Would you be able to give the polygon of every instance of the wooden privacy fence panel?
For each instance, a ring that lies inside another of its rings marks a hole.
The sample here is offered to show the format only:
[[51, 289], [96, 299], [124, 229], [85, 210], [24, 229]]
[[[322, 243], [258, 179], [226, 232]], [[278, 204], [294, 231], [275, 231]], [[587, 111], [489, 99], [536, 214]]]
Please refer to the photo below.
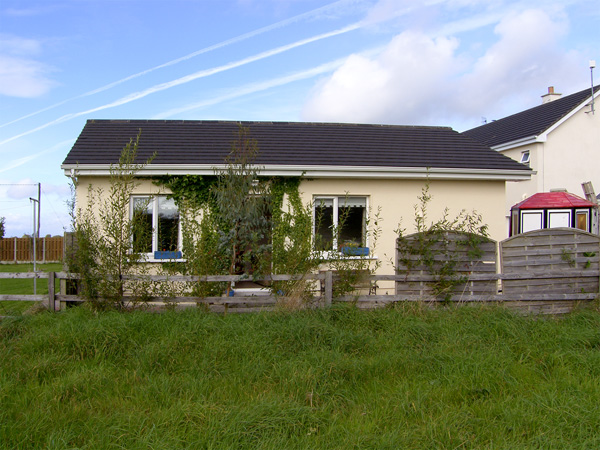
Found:
[[[29, 237], [21, 238], [12, 237], [8, 238], [0, 239], [0, 261], [5, 262], [29, 262], [33, 261], [33, 239]], [[36, 239], [36, 261], [41, 262], [58, 262], [63, 260], [63, 237], [57, 236], [55, 237], [45, 237]]]
[[[503, 294], [507, 296], [520, 296], [530, 294], [548, 294], [556, 296], [556, 294], [599, 293], [599, 286], [600, 236], [572, 228], [558, 228], [538, 230], [512, 237], [500, 243], [503, 280]], [[521, 275], [526, 274], [525, 278], [512, 278], [511, 275]]]
[[[429, 298], [433, 297], [444, 298], [446, 293], [436, 294], [434, 284], [444, 277], [466, 280], [453, 286], [449, 293], [453, 299], [477, 296], [495, 295], [497, 291], [497, 281], [488, 277], [478, 277], [478, 275], [495, 275], [497, 271], [496, 260], [496, 242], [492, 240], [486, 240], [477, 244], [475, 248], [468, 244], [469, 236], [463, 233], [451, 232], [446, 232], [441, 236], [433, 238], [438, 240], [425, 250], [433, 255], [433, 274], [429, 266], [424, 263], [424, 257], [422, 253], [406, 254], [396, 250], [396, 267], [399, 275], [404, 275], [403, 279], [396, 281], [396, 296]], [[405, 238], [409, 246], [423, 248], [419, 241], [427, 239], [426, 235], [416, 233]], [[451, 273], [440, 273], [442, 265], [452, 260]], [[408, 258], [408, 263], [402, 260]]]

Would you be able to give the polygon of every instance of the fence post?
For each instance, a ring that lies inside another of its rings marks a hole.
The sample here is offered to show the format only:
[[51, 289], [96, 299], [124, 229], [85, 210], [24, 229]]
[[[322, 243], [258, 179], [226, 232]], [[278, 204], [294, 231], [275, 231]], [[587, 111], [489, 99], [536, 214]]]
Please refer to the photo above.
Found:
[[324, 298], [326, 306], [330, 306], [332, 304], [333, 292], [333, 271], [329, 270], [325, 272], [325, 298]]
[[55, 307], [55, 272], [48, 272], [48, 310], [53, 312], [56, 310]]
[[17, 239], [15, 236], [14, 241], [14, 259], [14, 263], [18, 262], [17, 261]]

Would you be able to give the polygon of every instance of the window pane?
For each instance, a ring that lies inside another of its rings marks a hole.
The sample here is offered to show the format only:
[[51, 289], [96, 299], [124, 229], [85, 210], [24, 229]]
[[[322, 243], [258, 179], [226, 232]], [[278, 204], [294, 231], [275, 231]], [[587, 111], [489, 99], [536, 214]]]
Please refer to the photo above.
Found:
[[176, 205], [174, 199], [167, 199], [167, 197], [162, 196], [158, 198], [158, 251], [176, 251], [178, 248], [179, 222], [179, 213]]
[[143, 198], [133, 198], [133, 219], [139, 222], [134, 230], [133, 241], [133, 248], [134, 252], [145, 253], [152, 253], [152, 202], [150, 197], [145, 197]]
[[357, 246], [363, 247], [365, 246], [364, 242], [365, 206], [360, 206], [340, 206], [338, 211], [339, 235], [340, 240], [339, 245], [342, 246], [349, 244], [353, 244]]
[[542, 219], [543, 217], [542, 212], [535, 211], [537, 212], [522, 212], [522, 225], [521, 225], [523, 233], [535, 230], [542, 229]]
[[333, 199], [315, 199], [315, 249], [320, 251], [333, 249]]
[[554, 212], [550, 211], [549, 214], [549, 220], [548, 228], [565, 227], [570, 227], [571, 215], [569, 211], [558, 211]]
[[576, 227], [581, 230], [586, 231], [588, 231], [588, 213], [584, 211], [580, 212], [576, 212]]

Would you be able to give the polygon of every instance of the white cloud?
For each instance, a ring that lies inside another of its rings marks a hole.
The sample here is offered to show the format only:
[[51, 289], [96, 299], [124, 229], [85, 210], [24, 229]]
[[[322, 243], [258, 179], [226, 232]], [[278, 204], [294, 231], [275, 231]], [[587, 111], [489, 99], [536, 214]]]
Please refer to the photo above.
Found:
[[37, 198], [37, 184], [33, 180], [26, 178], [28, 179], [23, 179], [15, 183], [10, 184], [6, 190], [5, 194], [7, 198], [17, 200], [27, 199], [31, 197], [33, 198]]
[[[7, 237], [15, 236], [19, 237], [26, 233], [31, 234], [33, 226], [33, 211], [34, 205], [29, 198], [38, 199], [38, 185], [31, 179], [25, 178], [17, 181], [0, 180], [0, 217], [6, 217], [5, 229]], [[69, 227], [70, 221], [65, 201], [70, 198], [70, 189], [67, 182], [63, 184], [42, 183], [41, 188], [41, 235], [51, 234], [56, 235], [62, 235], [64, 229]]]
[[[537, 90], [540, 96], [552, 80], [575, 80], [574, 54], [564, 51], [560, 46], [560, 40], [569, 28], [561, 16], [555, 19], [542, 10], [531, 9], [504, 17], [494, 29], [493, 42], [479, 57], [469, 56], [461, 51], [460, 42], [457, 38], [445, 36], [433, 37], [420, 32], [406, 31], [398, 35], [376, 56], [351, 55], [338, 70], [318, 84], [304, 107], [303, 116], [304, 120], [416, 124], [448, 124], [461, 121], [499, 110], [498, 106], [520, 98], [525, 91]], [[442, 25], [442, 29], [452, 29], [452, 23]]]
[[33, 58], [41, 52], [42, 47], [40, 42], [32, 39], [26, 39], [9, 35], [0, 35], [0, 95], [27, 98], [39, 97], [48, 92], [56, 83], [48, 78], [48, 74], [53, 68]]
[[454, 54], [459, 42], [452, 38], [443, 38], [431, 39], [420, 33], [404, 32], [393, 39], [383, 52], [374, 58], [357, 55], [350, 56], [344, 65], [329, 78], [321, 83], [312, 99], [307, 104], [303, 113], [307, 120], [356, 122], [413, 123], [416, 114], [425, 115], [437, 98], [445, 89], [443, 82], [444, 76], [450, 76], [460, 68], [460, 60]]
[[560, 38], [567, 32], [567, 24], [560, 20], [553, 20], [544, 11], [531, 9], [505, 18], [496, 26], [495, 31], [499, 38], [474, 65], [472, 71], [464, 76], [459, 85], [459, 90], [467, 90], [470, 95], [460, 97], [457, 105], [463, 113], [474, 113], [492, 105], [500, 99], [531, 89], [537, 89], [541, 95], [547, 84], [557, 80], [572, 80], [577, 66], [573, 60], [574, 55], [561, 49], [559, 44]]

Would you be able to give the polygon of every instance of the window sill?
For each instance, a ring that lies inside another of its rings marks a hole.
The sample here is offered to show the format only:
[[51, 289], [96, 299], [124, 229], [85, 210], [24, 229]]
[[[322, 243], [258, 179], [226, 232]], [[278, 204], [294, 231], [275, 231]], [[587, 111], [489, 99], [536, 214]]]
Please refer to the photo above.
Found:
[[182, 263], [187, 261], [182, 255], [180, 251], [178, 252], [167, 252], [170, 253], [175, 253], [177, 254], [172, 256], [180, 256], [177, 258], [170, 258], [158, 257], [160, 258], [155, 257], [155, 253], [150, 253], [142, 254], [141, 257], [140, 263], [158, 263], [173, 262]]
[[329, 251], [331, 252], [324, 251], [322, 252], [317, 252], [318, 257], [324, 260], [340, 259], [349, 260], [377, 260], [379, 259], [377, 255], [370, 255], [372, 254], [362, 256], [360, 255], [348, 255], [341, 252], [337, 252]]
[[182, 263], [187, 262], [187, 260], [183, 258], [181, 259], [162, 259], [148, 258], [140, 262], [147, 263], [159, 263], [157, 264], [169, 262]]

